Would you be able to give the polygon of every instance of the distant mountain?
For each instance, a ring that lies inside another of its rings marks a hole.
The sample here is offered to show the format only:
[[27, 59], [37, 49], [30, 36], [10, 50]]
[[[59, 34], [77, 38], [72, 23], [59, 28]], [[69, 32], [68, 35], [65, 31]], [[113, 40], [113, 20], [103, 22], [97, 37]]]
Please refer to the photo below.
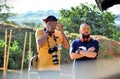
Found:
[[16, 15], [18, 16], [12, 17], [11, 17], [7, 20], [12, 21], [13, 21], [19, 24], [20, 25], [24, 22], [30, 22], [41, 23], [43, 19], [49, 15], [53, 15], [57, 17], [58, 18], [59, 17], [59, 13], [52, 10], [45, 11], [41, 10], [36, 12], [29, 11], [25, 13], [21, 14]]
[[[18, 15], [14, 17], [11, 17], [7, 20], [12, 21], [13, 21], [19, 24], [20, 25], [24, 22], [29, 22], [42, 23], [42, 20], [49, 15], [53, 15], [57, 17], [58, 19], [60, 17], [59, 12], [56, 12], [52, 10], [45, 11], [41, 10], [36, 12], [29, 11], [25, 13], [21, 14]], [[115, 20], [115, 24], [116, 26], [120, 26], [120, 14], [118, 14], [116, 19]]]

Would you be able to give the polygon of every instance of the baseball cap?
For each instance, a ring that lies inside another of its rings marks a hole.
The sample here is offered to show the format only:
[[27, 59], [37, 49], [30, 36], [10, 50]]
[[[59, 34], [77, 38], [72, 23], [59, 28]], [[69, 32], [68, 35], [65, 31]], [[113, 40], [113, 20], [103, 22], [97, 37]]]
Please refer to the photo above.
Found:
[[52, 21], [57, 21], [57, 18], [55, 16], [51, 15], [46, 18], [42, 20], [45, 22]]

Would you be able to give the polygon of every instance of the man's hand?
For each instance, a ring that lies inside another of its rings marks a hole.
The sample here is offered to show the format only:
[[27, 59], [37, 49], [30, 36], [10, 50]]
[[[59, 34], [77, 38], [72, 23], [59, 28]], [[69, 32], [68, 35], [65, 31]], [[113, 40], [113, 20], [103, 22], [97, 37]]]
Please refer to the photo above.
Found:
[[57, 23], [57, 27], [59, 31], [63, 32], [63, 25], [61, 23]]
[[95, 58], [97, 54], [95, 51], [95, 48], [93, 47], [91, 47], [86, 51], [81, 50], [80, 53], [81, 54], [84, 56], [88, 57], [89, 58]]
[[71, 52], [70, 57], [72, 60], [77, 59], [84, 57], [82, 54], [72, 53]]
[[88, 51], [93, 52], [95, 51], [95, 48], [94, 47], [90, 47], [88, 50]]
[[47, 25], [46, 30], [51, 31], [52, 27], [51, 23], [49, 22], [47, 22], [46, 27]]

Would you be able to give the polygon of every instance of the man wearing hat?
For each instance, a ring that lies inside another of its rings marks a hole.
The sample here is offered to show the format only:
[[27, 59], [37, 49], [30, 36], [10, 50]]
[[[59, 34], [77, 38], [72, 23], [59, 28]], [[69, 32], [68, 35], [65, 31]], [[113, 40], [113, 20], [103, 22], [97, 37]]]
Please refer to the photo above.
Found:
[[[51, 15], [46, 18], [44, 19], [43, 20], [46, 26], [44, 27], [46, 28], [41, 28], [37, 30], [36, 29], [36, 34], [35, 34], [37, 46], [38, 56], [38, 63], [37, 67], [38, 69], [38, 73], [40, 77], [40, 79], [54, 79], [58, 78], [56, 79], [60, 78], [59, 74], [60, 68], [60, 53], [61, 45], [65, 47], [65, 48], [69, 48], [70, 46], [68, 41], [65, 35], [63, 30], [63, 26], [62, 24], [57, 22], [57, 18], [54, 16]], [[55, 29], [57, 28], [58, 30]]]

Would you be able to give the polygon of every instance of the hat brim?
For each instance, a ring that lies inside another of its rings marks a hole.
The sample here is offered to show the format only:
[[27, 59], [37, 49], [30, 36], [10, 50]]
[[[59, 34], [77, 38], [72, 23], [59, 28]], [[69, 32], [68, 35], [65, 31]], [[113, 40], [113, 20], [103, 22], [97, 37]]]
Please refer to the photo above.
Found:
[[42, 20], [45, 22], [47, 22], [47, 20], [45, 19]]

